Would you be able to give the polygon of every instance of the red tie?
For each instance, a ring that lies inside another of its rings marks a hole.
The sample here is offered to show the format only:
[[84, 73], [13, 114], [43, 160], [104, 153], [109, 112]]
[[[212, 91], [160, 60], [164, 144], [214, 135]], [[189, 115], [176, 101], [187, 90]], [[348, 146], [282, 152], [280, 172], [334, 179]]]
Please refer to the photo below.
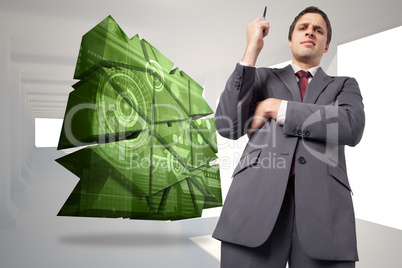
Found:
[[[312, 77], [311, 73], [301, 70], [297, 72], [296, 75], [299, 79], [298, 85], [299, 85], [300, 92], [302, 100], [303, 102], [304, 98], [308, 84], [308, 77]], [[291, 174], [292, 176], [295, 175], [295, 159], [293, 159], [292, 164]]]
[[309, 73], [311, 72], [307, 72], [305, 71], [301, 70], [297, 72], [296, 75], [299, 79], [299, 81], [298, 83], [301, 95], [302, 100], [303, 102], [304, 98], [308, 84], [308, 78], [313, 76]]

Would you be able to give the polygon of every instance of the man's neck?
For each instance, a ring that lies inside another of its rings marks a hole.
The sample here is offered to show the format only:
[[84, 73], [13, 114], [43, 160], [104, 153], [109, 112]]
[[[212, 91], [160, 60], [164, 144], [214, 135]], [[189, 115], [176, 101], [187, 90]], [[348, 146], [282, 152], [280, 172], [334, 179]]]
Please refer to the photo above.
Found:
[[317, 66], [307, 69], [303, 69], [295, 64], [292, 63], [291, 65], [295, 74], [299, 71], [302, 70], [309, 71], [312, 76], [314, 77], [316, 74], [319, 68], [319, 66]]
[[314, 67], [319, 66], [319, 62], [317, 63], [307, 62], [307, 63], [299, 61], [297, 61], [297, 60], [293, 58], [292, 63], [300, 67], [301, 69], [306, 70], [307, 70]]

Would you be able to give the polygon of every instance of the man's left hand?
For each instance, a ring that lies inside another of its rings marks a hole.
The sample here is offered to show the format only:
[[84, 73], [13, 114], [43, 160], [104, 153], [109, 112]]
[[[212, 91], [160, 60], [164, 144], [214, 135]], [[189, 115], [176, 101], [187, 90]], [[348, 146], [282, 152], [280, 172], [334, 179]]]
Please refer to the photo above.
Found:
[[247, 134], [249, 138], [250, 138], [252, 134], [260, 128], [271, 118], [277, 119], [278, 110], [279, 110], [282, 100], [273, 98], [269, 98], [258, 103], [254, 113], [253, 120], [251, 124], [250, 129]]

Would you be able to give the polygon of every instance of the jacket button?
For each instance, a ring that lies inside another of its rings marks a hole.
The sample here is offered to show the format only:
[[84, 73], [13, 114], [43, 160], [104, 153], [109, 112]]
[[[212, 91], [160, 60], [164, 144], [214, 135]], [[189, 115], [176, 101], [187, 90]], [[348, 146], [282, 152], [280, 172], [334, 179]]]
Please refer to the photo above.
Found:
[[305, 158], [304, 157], [300, 157], [299, 156], [298, 161], [300, 164], [305, 164], [306, 162]]
[[293, 134], [296, 135], [297, 135], [298, 131], [296, 128], [294, 129], [293, 130]]
[[297, 133], [298, 136], [302, 136], [302, 131], [300, 130], [298, 130]]
[[305, 137], [309, 137], [310, 136], [310, 132], [308, 131], [304, 131], [303, 134]]

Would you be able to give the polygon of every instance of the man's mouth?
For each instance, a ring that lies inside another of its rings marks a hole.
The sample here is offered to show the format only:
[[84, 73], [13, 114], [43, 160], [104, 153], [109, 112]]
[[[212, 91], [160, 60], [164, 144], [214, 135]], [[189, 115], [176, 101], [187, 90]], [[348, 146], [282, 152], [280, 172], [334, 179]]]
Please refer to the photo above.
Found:
[[307, 40], [300, 43], [303, 44], [315, 46], [316, 45], [314, 41], [310, 40]]

